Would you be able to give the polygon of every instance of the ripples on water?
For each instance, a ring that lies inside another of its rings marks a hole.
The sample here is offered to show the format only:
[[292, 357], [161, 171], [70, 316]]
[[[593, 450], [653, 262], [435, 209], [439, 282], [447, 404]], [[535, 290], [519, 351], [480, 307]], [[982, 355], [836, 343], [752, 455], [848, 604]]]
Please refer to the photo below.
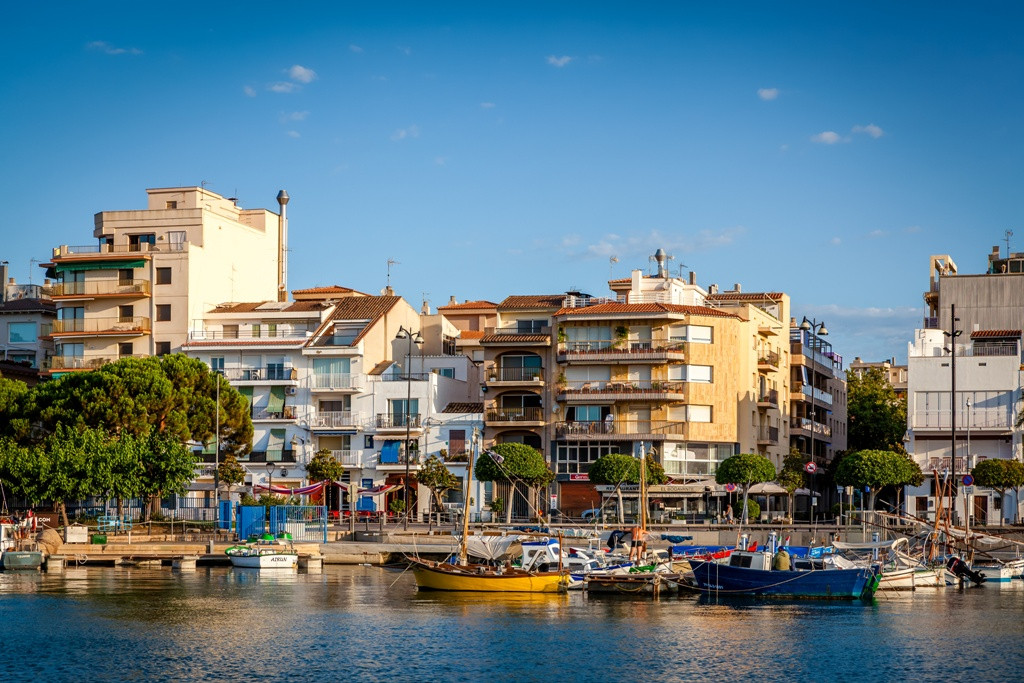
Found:
[[760, 680], [955, 680], [996, 681], [1024, 679], [1024, 585], [882, 595], [872, 603], [721, 601], [686, 595], [678, 598], [588, 597], [580, 593], [552, 596], [417, 593], [412, 574], [367, 567], [327, 567], [321, 575], [213, 568], [185, 574], [158, 569], [71, 568], [62, 574], [0, 573], [0, 620], [10, 638], [0, 667], [5, 679], [76, 680], [448, 680], [469, 681], [503, 679], [547, 681], [606, 680], [717, 680], [744, 677]]

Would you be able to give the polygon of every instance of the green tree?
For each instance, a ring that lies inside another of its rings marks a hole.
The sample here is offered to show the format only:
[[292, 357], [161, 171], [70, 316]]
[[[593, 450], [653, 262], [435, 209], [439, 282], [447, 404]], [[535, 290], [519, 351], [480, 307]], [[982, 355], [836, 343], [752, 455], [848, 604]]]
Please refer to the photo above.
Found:
[[1024, 463], [1016, 460], [1007, 460], [1008, 479], [1015, 492], [1014, 514], [1013, 519], [1014, 523], [1019, 523], [1020, 519], [1020, 490], [1024, 485]]
[[316, 452], [306, 467], [307, 474], [310, 480], [315, 482], [319, 481], [323, 481], [331, 483], [341, 480], [344, 475], [344, 466], [332, 456], [330, 450], [322, 449]]
[[716, 472], [716, 482], [720, 484], [733, 484], [743, 487], [743, 504], [740, 509], [746, 511], [750, 487], [754, 484], [772, 481], [776, 476], [776, 471], [770, 460], [761, 455], [752, 453], [734, 455], [720, 463]]
[[886, 375], [881, 368], [870, 368], [862, 373], [848, 373], [847, 380], [848, 447], [851, 452], [863, 450], [896, 450], [897, 446], [902, 446], [907, 424], [907, 412], [906, 399], [898, 398]]
[[624, 508], [621, 487], [622, 483], [630, 483], [638, 472], [636, 459], [628, 455], [619, 453], [609, 453], [598, 458], [591, 466], [588, 472], [590, 482], [599, 485], [609, 485], [614, 486], [618, 501], [617, 520], [619, 524], [623, 524], [623, 516]]
[[27, 416], [30, 414], [30, 405], [32, 398], [32, 394], [24, 382], [0, 377], [0, 437], [9, 437], [18, 442], [24, 441], [30, 433], [31, 423]]
[[794, 512], [794, 495], [797, 490], [805, 485], [805, 474], [804, 467], [806, 462], [804, 457], [797, 448], [791, 447], [789, 453], [784, 460], [782, 468], [777, 476], [777, 483], [787, 491], [788, 507], [788, 517], [792, 520]]
[[923, 473], [915, 462], [905, 455], [889, 450], [859, 450], [847, 454], [838, 465], [835, 475], [835, 482], [842, 486], [852, 486], [858, 488], [867, 488], [869, 492], [868, 510], [874, 510], [877, 494], [887, 486], [920, 485], [924, 479]]
[[448, 491], [456, 489], [460, 486], [460, 481], [445, 465], [437, 456], [432, 454], [424, 461], [416, 475], [418, 483], [424, 485], [431, 491], [436, 509], [442, 509], [442, 496]]
[[[750, 522], [757, 521], [760, 517], [761, 509], [758, 503], [752, 499], [746, 499], [744, 502], [740, 513], [744, 519]], [[742, 513], [745, 509], [746, 514]]]
[[219, 483], [223, 486], [227, 486], [238, 485], [244, 483], [246, 471], [233, 453], [225, 453], [221, 459], [217, 469]]
[[[480, 455], [475, 463], [474, 474], [479, 481], [492, 481], [510, 484], [513, 493], [517, 482], [521, 482], [530, 489], [548, 485], [555, 477], [548, 467], [543, 455], [537, 450], [525, 444], [515, 443], [505, 443], [493, 446], [489, 451]], [[506, 523], [510, 523], [513, 506], [511, 502], [506, 507]], [[497, 458], [493, 457], [491, 453], [496, 454]]]
[[1013, 473], [1009, 465], [1011, 461], [995, 458], [991, 458], [980, 461], [971, 471], [975, 484], [996, 490], [999, 494], [1005, 513], [1006, 491], [1014, 487]]

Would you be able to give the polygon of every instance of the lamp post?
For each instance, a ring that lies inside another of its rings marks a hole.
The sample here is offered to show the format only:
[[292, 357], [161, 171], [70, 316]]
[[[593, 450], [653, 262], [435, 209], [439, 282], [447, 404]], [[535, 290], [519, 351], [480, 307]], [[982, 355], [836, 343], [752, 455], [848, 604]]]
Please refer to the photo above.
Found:
[[[814, 401], [813, 365], [814, 357], [814, 341], [817, 336], [828, 336], [828, 331], [823, 321], [819, 322], [815, 318], [809, 321], [805, 315], [799, 328], [805, 335], [811, 347], [811, 365], [808, 371], [808, 380], [810, 380], [810, 429], [809, 450], [810, 462], [814, 462], [815, 458], [814, 449], [814, 437], [815, 425], [814, 418], [816, 413]], [[814, 489], [815, 479], [812, 473], [812, 487], [809, 504], [809, 511], [812, 523], [814, 516], [814, 503], [815, 493]]]
[[958, 489], [956, 482], [956, 408], [957, 403], [956, 394], [956, 338], [962, 334], [962, 330], [956, 330], [956, 323], [960, 321], [955, 315], [955, 304], [951, 304], [950, 330], [942, 332], [949, 340], [949, 346], [946, 350], [950, 351], [951, 383], [950, 397], [951, 415], [951, 443], [950, 482], [950, 504], [952, 523], [956, 524]]
[[411, 422], [410, 408], [411, 404], [411, 357], [413, 344], [420, 345], [424, 343], [423, 337], [419, 331], [414, 332], [405, 328], [401, 325], [395, 339], [408, 339], [407, 364], [407, 398], [404, 415], [406, 429], [405, 448], [405, 477], [403, 483], [403, 495], [404, 511], [403, 529], [407, 531], [410, 512], [409, 503], [410, 459], [410, 444]]
[[219, 398], [221, 374], [219, 370], [214, 372], [215, 380], [215, 401], [216, 405], [215, 428], [215, 459], [214, 482], [215, 504], [214, 525], [214, 535], [216, 536], [220, 528], [219, 517], [219, 454], [220, 447], [219, 438], [219, 428], [220, 402]]

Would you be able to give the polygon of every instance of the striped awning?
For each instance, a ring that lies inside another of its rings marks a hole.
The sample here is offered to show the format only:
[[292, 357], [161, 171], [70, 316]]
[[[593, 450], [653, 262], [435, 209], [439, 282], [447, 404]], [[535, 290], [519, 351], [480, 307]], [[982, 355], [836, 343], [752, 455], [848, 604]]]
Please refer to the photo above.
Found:
[[136, 260], [114, 261], [90, 261], [59, 263], [55, 266], [56, 273], [65, 272], [80, 271], [103, 270], [115, 270], [141, 268], [146, 266], [146, 261], [142, 259]]

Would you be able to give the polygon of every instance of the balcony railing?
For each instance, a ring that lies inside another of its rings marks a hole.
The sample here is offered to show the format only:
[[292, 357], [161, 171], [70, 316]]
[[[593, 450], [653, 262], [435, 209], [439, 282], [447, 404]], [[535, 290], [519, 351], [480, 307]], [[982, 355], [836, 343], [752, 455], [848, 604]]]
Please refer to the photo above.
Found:
[[[972, 408], [969, 412], [962, 408], [957, 410], [957, 431], [965, 431], [969, 429], [993, 429], [1008, 430], [1012, 428], [1013, 423], [1012, 416], [1008, 408]], [[910, 421], [913, 429], [926, 430], [949, 430], [951, 425], [951, 410], [920, 410], [912, 413]]]
[[309, 427], [312, 429], [321, 429], [325, 428], [332, 429], [344, 428], [346, 427], [351, 428], [360, 424], [363, 419], [360, 413], [349, 411], [319, 411], [311, 416], [309, 420]]
[[402, 450], [393, 459], [386, 462], [382, 461], [380, 453], [375, 453], [369, 456], [370, 463], [379, 467], [398, 466], [404, 466], [408, 460], [409, 465], [418, 467], [422, 463], [418, 452], [414, 451], [408, 455]]
[[128, 279], [108, 280], [58, 283], [45, 288], [43, 292], [52, 297], [87, 296], [145, 296], [150, 294], [150, 284], [148, 280]]
[[53, 320], [53, 334], [144, 334], [150, 331], [149, 318], [130, 317], [122, 318], [73, 318], [69, 320]]
[[433, 373], [426, 372], [428, 373], [410, 373], [406, 374], [400, 373], [392, 373], [380, 375], [373, 378], [375, 381], [388, 382], [428, 381]]
[[353, 373], [315, 373], [311, 376], [310, 383], [310, 388], [317, 390], [328, 390], [335, 391], [353, 389], [357, 389], [363, 386], [364, 375]]
[[251, 341], [256, 340], [272, 343], [279, 340], [283, 342], [305, 340], [309, 338], [310, 333], [304, 330], [300, 331], [285, 331], [281, 330], [273, 331], [263, 329], [258, 333], [253, 333], [251, 328], [235, 330], [193, 330], [188, 333], [188, 341], [201, 342], [225, 341], [229, 342], [238, 341]]
[[251, 417], [252, 420], [295, 420], [297, 415], [295, 406], [283, 406], [282, 410], [278, 411], [271, 411], [265, 406], [258, 406], [252, 408]]
[[362, 467], [362, 458], [359, 452], [346, 449], [340, 450], [330, 450], [330, 456], [343, 466], [357, 468]]
[[760, 404], [779, 405], [778, 390], [774, 389], [760, 391], [757, 401]]
[[420, 415], [416, 414], [377, 414], [372, 421], [371, 425], [377, 429], [406, 429], [404, 428], [419, 429], [421, 426], [421, 422]]
[[923, 329], [939, 329], [939, 321], [938, 317], [925, 317], [923, 320]]
[[613, 438], [617, 436], [627, 436], [631, 437], [641, 435], [657, 438], [672, 435], [685, 435], [687, 423], [679, 421], [643, 420], [603, 420], [601, 421], [582, 421], [560, 422], [555, 423], [556, 438], [571, 438], [575, 437], [590, 438]]
[[651, 339], [643, 340], [620, 339], [610, 340], [563, 341], [558, 344], [558, 355], [573, 360], [601, 359], [607, 356], [629, 356], [631, 361], [634, 357], [642, 359], [648, 356], [659, 358], [664, 358], [671, 354], [683, 354], [687, 349], [687, 342], [679, 340]]
[[799, 429], [807, 431], [813, 430], [814, 436], [831, 437], [831, 428], [827, 425], [813, 421], [808, 418], [794, 417], [790, 418], [790, 429]]
[[773, 445], [778, 444], [779, 440], [779, 427], [764, 426], [760, 426], [758, 430], [757, 439], [759, 443], [767, 443]]
[[266, 366], [242, 367], [224, 368], [222, 372], [224, 377], [230, 381], [283, 381], [296, 379], [296, 372], [293, 367], [285, 365], [268, 365]]
[[[933, 471], [938, 471], [940, 475], [950, 468], [951, 461], [949, 456], [931, 456], [926, 459], [922, 459], [918, 461], [927, 475]], [[965, 456], [956, 456], [956, 468], [957, 472], [963, 474], [967, 473], [968, 467], [968, 458]]]
[[296, 453], [292, 449], [276, 448], [262, 451], [251, 451], [247, 458], [239, 458], [240, 462], [258, 463], [265, 462], [278, 462], [293, 463], [297, 462], [296, 457]]
[[613, 381], [590, 380], [588, 381], [576, 381], [566, 382], [560, 392], [564, 394], [634, 394], [685, 393], [688, 383], [678, 380], [635, 380]]
[[498, 327], [485, 327], [485, 335], [550, 335], [551, 329], [550, 325], [518, 327], [518, 324]]
[[43, 361], [42, 366], [44, 369], [55, 370], [66, 370], [95, 369], [117, 359], [106, 357], [55, 356], [53, 356]]
[[52, 254], [54, 258], [63, 258], [79, 256], [93, 256], [103, 254], [117, 255], [122, 254], [126, 255], [156, 252], [179, 252], [187, 250], [187, 242], [166, 242], [159, 244], [151, 244], [147, 243], [137, 244], [99, 244], [70, 246], [64, 245], [54, 248]]
[[778, 352], [770, 351], [759, 355], [758, 362], [759, 365], [767, 365], [775, 367], [778, 367], [780, 363], [780, 355]]
[[544, 421], [544, 416], [543, 409], [539, 407], [501, 407], [487, 410], [485, 419], [490, 422], [532, 421]]
[[492, 367], [488, 375], [489, 381], [515, 382], [530, 382], [543, 380], [543, 372], [542, 368], [504, 367]]
[[806, 384], [801, 384], [799, 392], [800, 393], [809, 398], [813, 396], [813, 399], [825, 404], [831, 406], [833, 402], [833, 398], [831, 394], [820, 389], [814, 388]]

